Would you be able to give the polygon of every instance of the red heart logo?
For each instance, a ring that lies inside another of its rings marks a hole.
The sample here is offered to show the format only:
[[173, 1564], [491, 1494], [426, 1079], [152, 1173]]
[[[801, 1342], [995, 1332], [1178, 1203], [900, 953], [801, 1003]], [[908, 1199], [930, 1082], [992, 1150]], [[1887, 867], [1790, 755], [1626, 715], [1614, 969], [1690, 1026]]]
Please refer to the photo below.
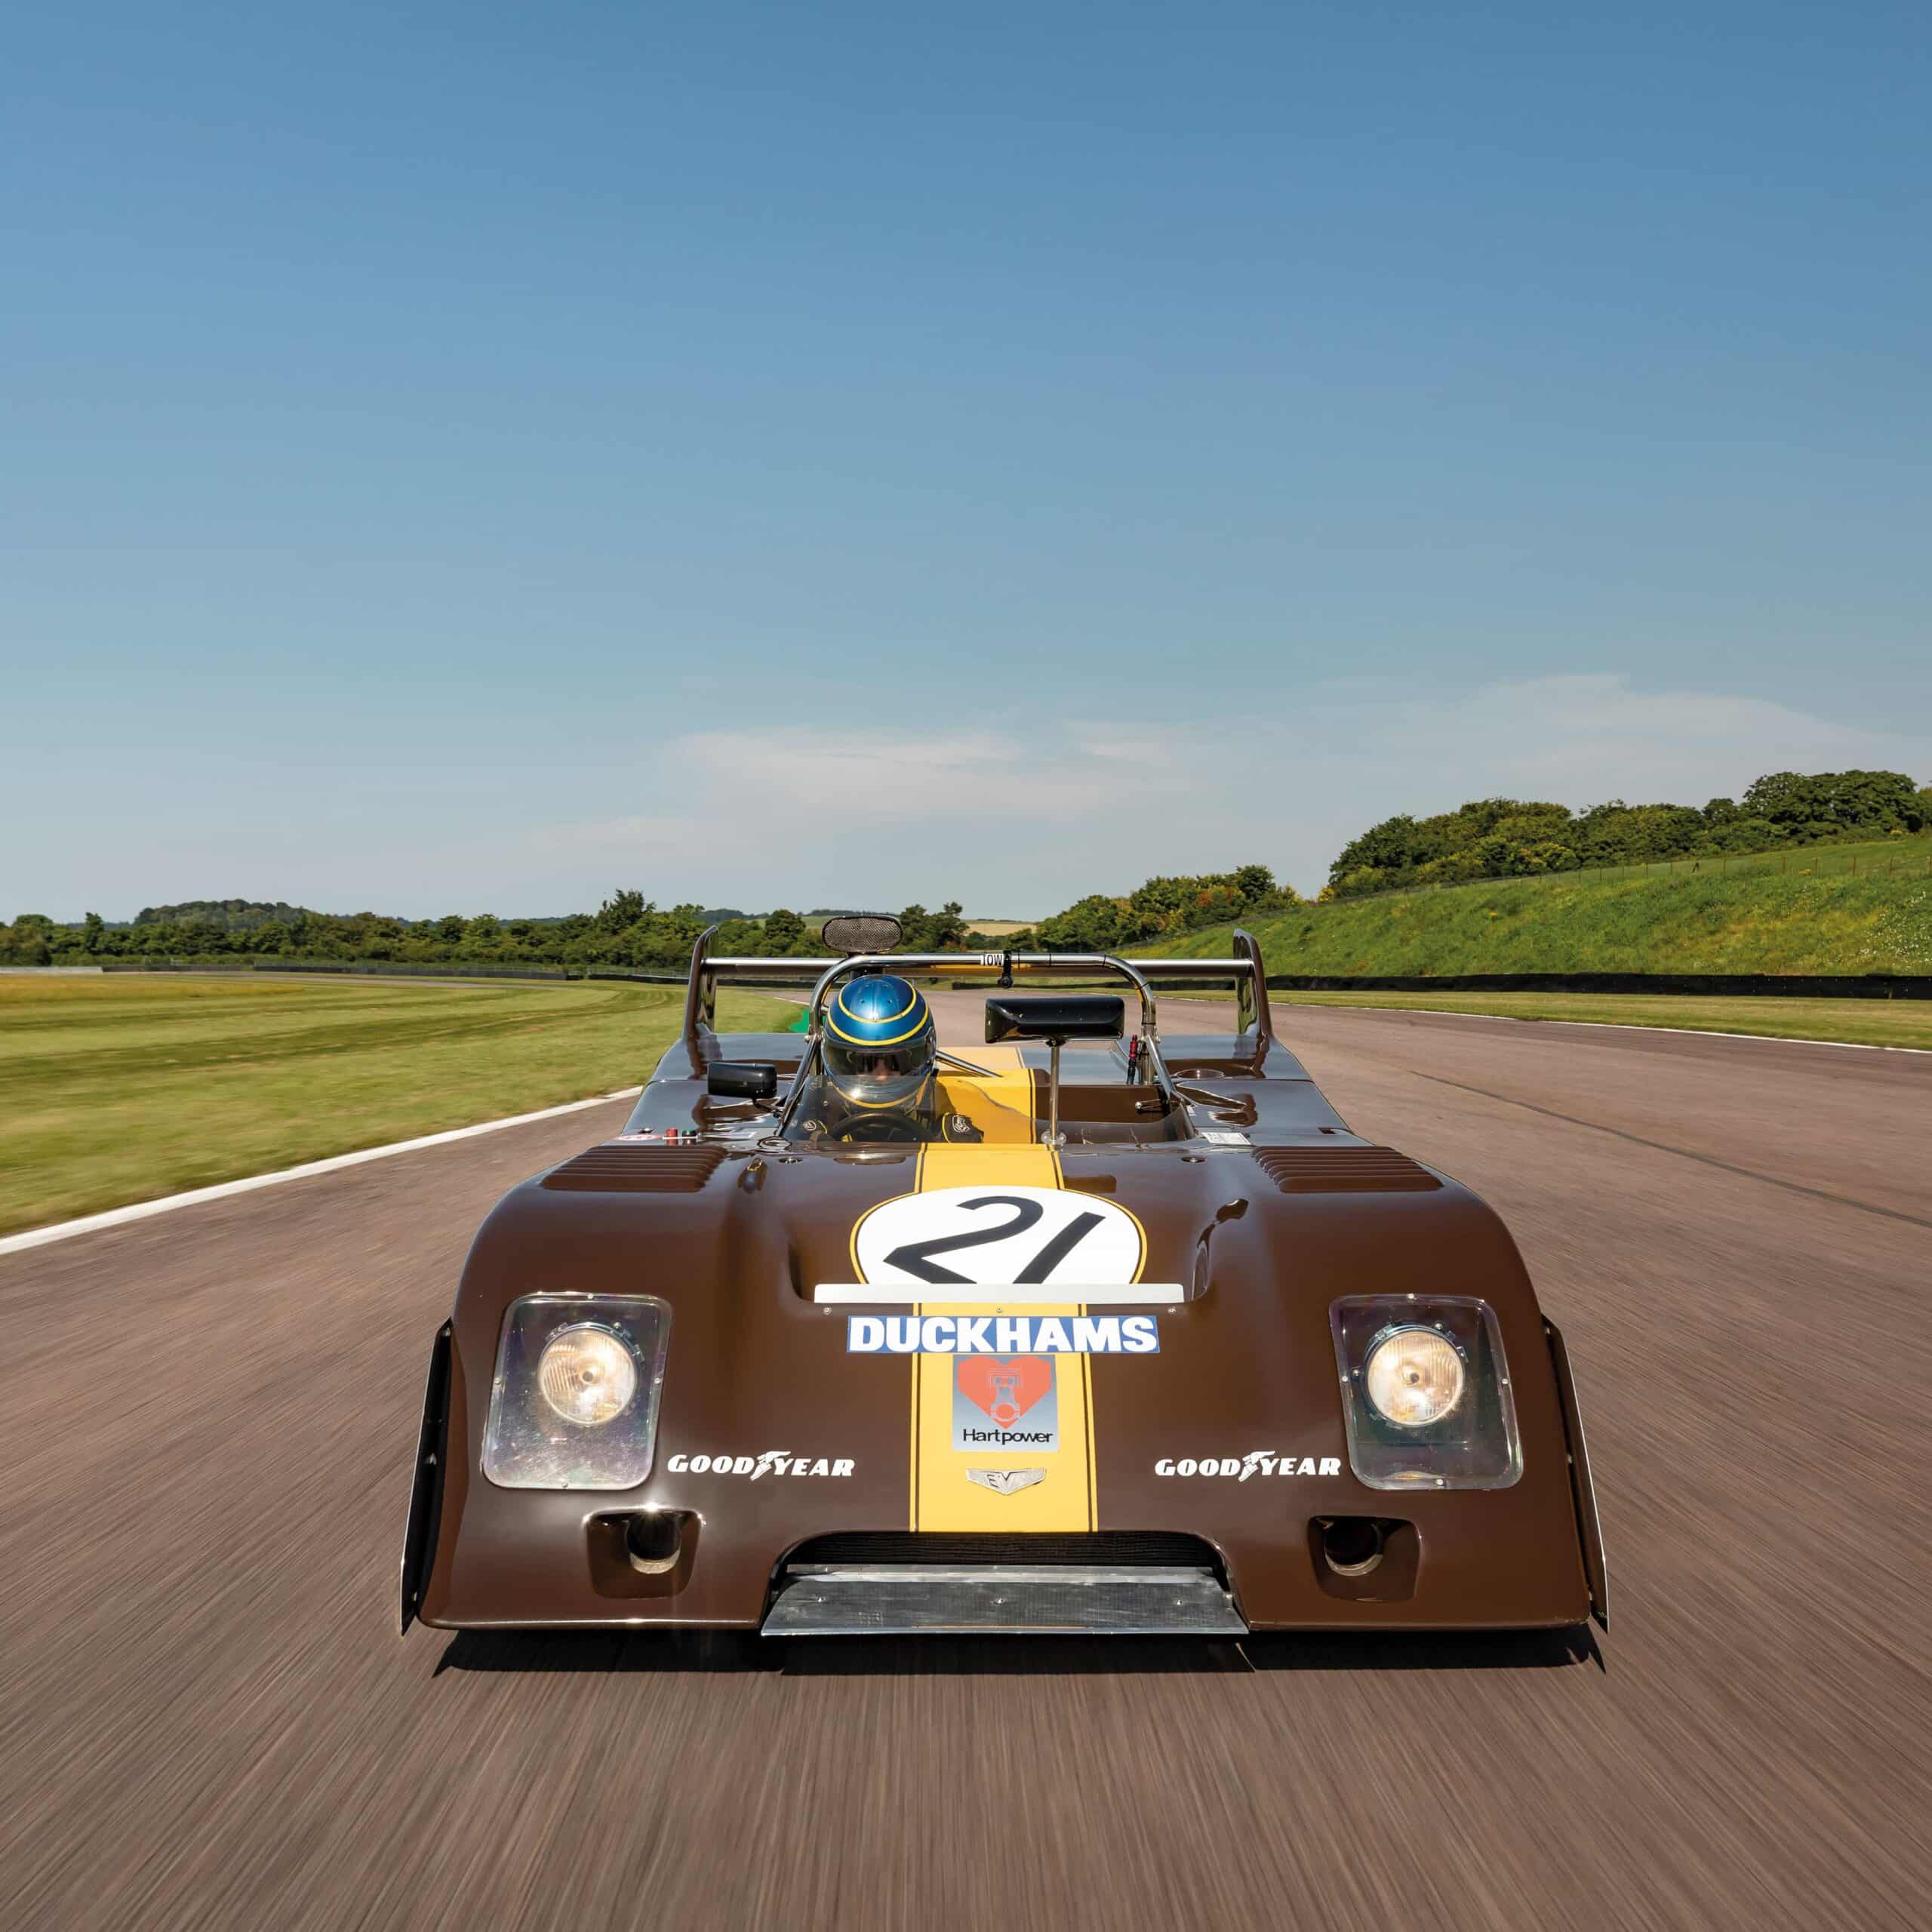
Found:
[[976, 1355], [955, 1358], [956, 1385], [959, 1391], [988, 1415], [997, 1426], [1008, 1429], [1054, 1388], [1054, 1370], [1051, 1357], [1026, 1356], [1005, 1358]]

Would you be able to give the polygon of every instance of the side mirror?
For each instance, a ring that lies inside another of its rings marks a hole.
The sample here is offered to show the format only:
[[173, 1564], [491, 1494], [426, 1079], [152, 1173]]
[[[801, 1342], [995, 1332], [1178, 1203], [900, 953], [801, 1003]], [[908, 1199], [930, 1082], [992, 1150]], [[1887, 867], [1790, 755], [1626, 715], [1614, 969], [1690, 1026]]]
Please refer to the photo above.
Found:
[[1061, 1050], [1066, 1040], [1089, 1038], [1119, 1039], [1124, 1033], [1124, 1001], [1118, 995], [1063, 995], [1032, 998], [989, 998], [986, 1004], [986, 1038], [989, 1044], [1016, 1039], [1047, 1041], [1050, 1049], [1048, 1124], [1044, 1144], [1057, 1147], [1064, 1143], [1059, 1127]]
[[1119, 1039], [1124, 1034], [1124, 1002], [1118, 995], [1065, 995], [1041, 998], [989, 997], [986, 1004], [986, 1039], [989, 1044], [1012, 1040], [1062, 1041], [1084, 1038]]
[[832, 950], [848, 957], [888, 953], [897, 948], [903, 934], [900, 921], [889, 915], [857, 913], [829, 917], [821, 927], [821, 942]]
[[707, 1070], [707, 1094], [712, 1097], [768, 1102], [775, 1097], [777, 1088], [777, 1069], [774, 1064], [768, 1063], [718, 1061], [712, 1063]]

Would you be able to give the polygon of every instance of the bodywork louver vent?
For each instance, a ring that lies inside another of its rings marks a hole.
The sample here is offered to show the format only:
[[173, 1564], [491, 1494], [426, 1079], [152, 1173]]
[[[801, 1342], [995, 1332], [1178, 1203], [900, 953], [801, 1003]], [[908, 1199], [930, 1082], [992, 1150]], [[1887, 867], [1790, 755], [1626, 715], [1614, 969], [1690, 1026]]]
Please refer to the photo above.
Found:
[[1441, 1183], [1420, 1164], [1394, 1149], [1381, 1146], [1297, 1146], [1255, 1149], [1254, 1157], [1284, 1193], [1423, 1192], [1438, 1189]]
[[547, 1189], [606, 1192], [688, 1193], [700, 1190], [725, 1157], [718, 1148], [611, 1143], [592, 1147], [547, 1174], [540, 1184]]

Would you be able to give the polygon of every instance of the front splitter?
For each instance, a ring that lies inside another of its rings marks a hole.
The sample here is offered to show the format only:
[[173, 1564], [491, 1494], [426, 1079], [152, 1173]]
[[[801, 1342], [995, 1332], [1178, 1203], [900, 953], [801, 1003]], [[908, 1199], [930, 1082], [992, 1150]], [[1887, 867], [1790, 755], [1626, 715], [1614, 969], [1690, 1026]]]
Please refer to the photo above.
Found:
[[924, 1634], [1069, 1634], [1245, 1635], [1247, 1629], [1228, 1592], [1211, 1570], [1204, 1567], [1124, 1565], [1100, 1568], [1065, 1565], [789, 1565], [761, 1630], [767, 1636]]

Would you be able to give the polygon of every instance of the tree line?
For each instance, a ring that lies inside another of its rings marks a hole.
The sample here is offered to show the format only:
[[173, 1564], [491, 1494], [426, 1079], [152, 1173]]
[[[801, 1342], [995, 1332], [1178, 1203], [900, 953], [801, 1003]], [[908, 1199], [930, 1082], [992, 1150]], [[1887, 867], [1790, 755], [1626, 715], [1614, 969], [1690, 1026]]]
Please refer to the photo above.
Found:
[[[0, 963], [33, 965], [254, 960], [563, 968], [565, 971], [682, 969], [700, 932], [716, 924], [715, 950], [725, 955], [811, 957], [824, 950], [818, 928], [827, 914], [779, 908], [759, 916], [686, 903], [661, 908], [638, 889], [616, 891], [593, 912], [542, 919], [505, 919], [489, 913], [411, 921], [371, 912], [335, 915], [280, 902], [209, 900], [143, 909], [131, 923], [112, 924], [93, 912], [74, 924], [29, 912], [0, 927]], [[971, 931], [956, 900], [931, 911], [916, 903], [900, 911], [903, 952], [982, 952], [1041, 946], [1061, 950], [1100, 950], [1294, 901], [1264, 866], [1247, 866], [1232, 874], [1154, 879], [1124, 898], [1092, 896], [1033, 930], [994, 937]]]
[[[0, 928], [0, 963], [29, 965], [288, 959], [332, 962], [478, 964], [645, 970], [683, 968], [700, 933], [717, 924], [716, 949], [724, 953], [809, 956], [821, 951], [818, 920], [783, 908], [759, 917], [686, 903], [661, 908], [636, 889], [616, 891], [595, 912], [533, 920], [456, 914], [414, 921], [371, 912], [335, 915], [285, 903], [230, 900], [143, 909], [131, 923], [112, 924], [91, 911], [79, 923], [61, 924], [41, 913], [23, 912]], [[907, 951], [989, 950], [1007, 942], [970, 934], [956, 900], [932, 912], [915, 903], [900, 913]]]
[[[761, 915], [685, 903], [662, 908], [637, 889], [622, 889], [590, 912], [539, 919], [454, 914], [414, 921], [371, 912], [334, 915], [281, 902], [207, 900], [143, 909], [131, 923], [110, 923], [94, 912], [72, 924], [28, 912], [0, 926], [0, 963], [27, 965], [266, 960], [672, 971], [685, 967], [699, 933], [715, 924], [721, 954], [809, 957], [823, 950], [817, 927], [826, 914], [777, 909]], [[1348, 842], [1332, 865], [1323, 902], [1392, 889], [1724, 854], [1758, 852], [1826, 840], [1913, 832], [1932, 825], [1932, 792], [1898, 772], [1850, 771], [1807, 775], [1783, 771], [1760, 777], [1740, 798], [1714, 798], [1702, 808], [1612, 801], [1576, 813], [1558, 804], [1490, 798], [1426, 818], [1396, 814]], [[1301, 902], [1265, 865], [1248, 864], [1220, 874], [1155, 876], [1126, 894], [1091, 894], [1028, 930], [995, 937], [971, 931], [958, 901], [901, 909], [902, 949], [909, 952], [1029, 950], [1111, 952], [1287, 908]]]
[[1492, 797], [1424, 819], [1401, 814], [1382, 821], [1345, 845], [1331, 866], [1323, 901], [1394, 889], [1730, 854], [1753, 853], [1841, 838], [1908, 834], [1932, 824], [1932, 787], [1919, 788], [1903, 773], [1854, 770], [1814, 774], [1779, 772], [1762, 775], [1738, 798], [1715, 797], [1701, 808], [1666, 803], [1629, 804], [1618, 798], [1576, 813], [1558, 804]]

